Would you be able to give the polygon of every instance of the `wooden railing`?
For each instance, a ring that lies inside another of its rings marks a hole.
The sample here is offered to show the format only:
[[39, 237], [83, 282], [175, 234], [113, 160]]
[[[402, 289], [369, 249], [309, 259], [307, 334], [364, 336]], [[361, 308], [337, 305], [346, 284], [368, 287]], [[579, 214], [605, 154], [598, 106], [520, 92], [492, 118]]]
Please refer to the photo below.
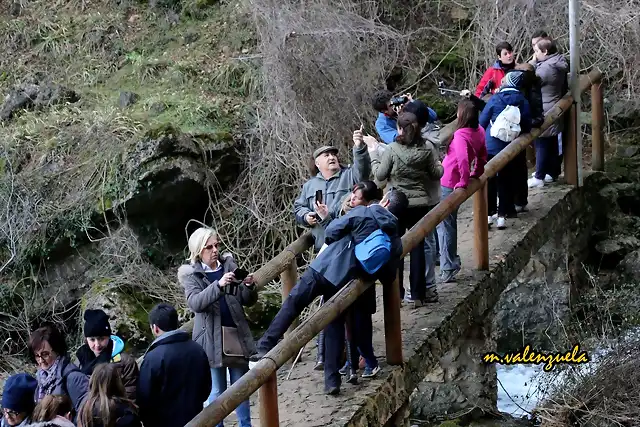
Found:
[[[262, 427], [274, 427], [279, 425], [276, 371], [331, 322], [343, 312], [373, 283], [357, 279], [350, 282], [282, 340], [246, 374], [232, 385], [190, 422], [185, 427], [212, 427], [218, 424], [239, 405], [259, 389], [260, 423]], [[542, 126], [518, 137], [488, 163], [482, 176], [477, 179], [472, 179], [466, 189], [454, 192], [443, 200], [402, 237], [403, 257], [448, 215], [474, 194], [475, 263], [478, 270], [488, 270], [489, 264], [486, 182], [535, 140], [549, 126], [568, 112], [575, 118], [576, 113], [572, 96], [567, 93], [547, 114]], [[281, 274], [284, 299], [297, 280], [295, 257], [310, 248], [313, 243], [310, 233], [306, 232], [279, 255], [266, 264], [254, 274], [260, 288]], [[403, 364], [400, 312], [400, 299], [399, 286], [397, 277], [394, 285], [383, 287], [386, 356], [388, 365], [399, 365]], [[580, 94], [591, 88], [592, 98], [592, 166], [593, 170], [604, 170], [603, 104], [602, 75], [598, 70], [580, 77]], [[571, 184], [577, 184], [576, 134], [575, 119], [573, 129], [569, 129], [569, 141], [565, 151], [565, 180]], [[451, 138], [455, 127], [453, 123], [446, 126], [441, 133], [444, 139]], [[185, 324], [182, 329], [190, 330], [190, 324]]]

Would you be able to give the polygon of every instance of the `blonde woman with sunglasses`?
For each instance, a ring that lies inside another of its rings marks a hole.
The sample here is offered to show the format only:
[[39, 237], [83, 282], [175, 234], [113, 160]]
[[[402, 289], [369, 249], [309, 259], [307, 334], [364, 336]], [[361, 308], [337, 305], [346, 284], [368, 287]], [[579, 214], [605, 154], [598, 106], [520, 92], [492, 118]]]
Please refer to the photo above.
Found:
[[[178, 277], [180, 284], [184, 288], [188, 306], [195, 314], [193, 333], [193, 340], [200, 344], [208, 356], [213, 384], [211, 393], [205, 405], [210, 403], [227, 389], [227, 370], [232, 384], [248, 371], [248, 358], [255, 350], [255, 344], [244, 313], [243, 306], [252, 306], [257, 300], [257, 293], [252, 276], [238, 268], [232, 256], [227, 253], [219, 255], [220, 242], [217, 232], [210, 228], [202, 227], [193, 232], [189, 238], [188, 243], [190, 254], [189, 263], [180, 267]], [[249, 403], [248, 399], [235, 409], [241, 427], [251, 427]]]

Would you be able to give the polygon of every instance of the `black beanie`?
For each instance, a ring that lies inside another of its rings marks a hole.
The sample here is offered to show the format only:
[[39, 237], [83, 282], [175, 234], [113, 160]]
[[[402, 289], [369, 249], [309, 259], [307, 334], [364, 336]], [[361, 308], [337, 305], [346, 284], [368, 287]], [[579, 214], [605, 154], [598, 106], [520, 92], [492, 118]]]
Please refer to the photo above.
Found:
[[98, 337], [111, 336], [112, 332], [110, 327], [108, 315], [103, 310], [100, 309], [96, 310], [85, 310], [84, 317], [85, 322], [84, 327], [84, 337]]

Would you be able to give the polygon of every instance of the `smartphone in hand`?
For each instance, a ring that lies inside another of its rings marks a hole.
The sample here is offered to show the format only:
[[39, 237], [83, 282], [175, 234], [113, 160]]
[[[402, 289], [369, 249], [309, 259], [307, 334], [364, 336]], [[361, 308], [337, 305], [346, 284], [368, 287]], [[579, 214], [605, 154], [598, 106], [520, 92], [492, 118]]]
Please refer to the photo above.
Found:
[[321, 204], [323, 203], [323, 195], [322, 190], [317, 190], [315, 194], [315, 199], [316, 203]]

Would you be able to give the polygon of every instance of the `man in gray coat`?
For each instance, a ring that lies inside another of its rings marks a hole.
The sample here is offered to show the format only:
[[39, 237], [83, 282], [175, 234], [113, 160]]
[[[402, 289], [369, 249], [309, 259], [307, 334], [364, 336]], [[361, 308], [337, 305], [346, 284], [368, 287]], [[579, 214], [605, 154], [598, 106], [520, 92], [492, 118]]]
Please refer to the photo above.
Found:
[[[294, 210], [296, 223], [302, 226], [311, 228], [314, 239], [316, 251], [320, 249], [324, 242], [325, 228], [331, 221], [339, 216], [340, 203], [346, 194], [351, 191], [354, 185], [361, 181], [369, 178], [371, 170], [369, 153], [362, 139], [362, 130], [354, 131], [353, 165], [345, 167], [340, 164], [338, 156], [338, 148], [331, 146], [323, 146], [314, 151], [313, 156], [316, 174], [303, 185], [301, 194], [294, 202]], [[317, 203], [316, 194], [317, 190], [322, 191], [322, 203]]]

